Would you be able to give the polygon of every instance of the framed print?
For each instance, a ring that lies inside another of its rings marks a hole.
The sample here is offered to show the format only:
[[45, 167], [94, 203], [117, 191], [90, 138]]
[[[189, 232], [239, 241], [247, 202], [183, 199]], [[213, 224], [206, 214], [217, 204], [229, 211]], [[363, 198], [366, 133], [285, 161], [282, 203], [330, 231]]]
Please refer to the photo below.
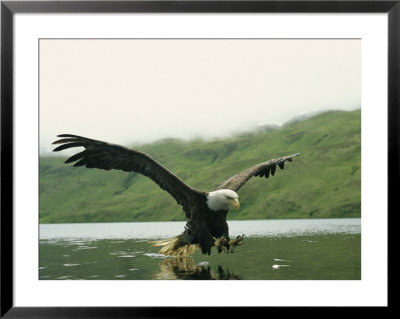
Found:
[[255, 307], [263, 312], [278, 307], [389, 307], [388, 227], [398, 184], [399, 26], [400, 4], [395, 1], [1, 1], [1, 115], [1, 184], [1, 316], [11, 317], [52, 317], [62, 314], [81, 317], [178, 317], [197, 306], [196, 311], [226, 311], [228, 307]]

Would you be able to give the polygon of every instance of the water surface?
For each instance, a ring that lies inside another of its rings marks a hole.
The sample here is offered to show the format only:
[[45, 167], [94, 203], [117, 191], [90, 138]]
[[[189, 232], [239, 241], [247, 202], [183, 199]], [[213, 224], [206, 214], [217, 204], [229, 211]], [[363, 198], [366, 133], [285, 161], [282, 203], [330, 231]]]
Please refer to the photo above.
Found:
[[39, 279], [48, 280], [78, 279], [95, 280], [174, 279], [243, 279], [247, 280], [268, 279], [312, 280], [325, 279], [345, 280], [350, 279], [361, 280], [361, 219], [304, 219], [302, 220], [269, 220], [229, 221], [231, 237], [241, 234], [246, 234], [245, 245], [238, 246], [234, 254], [217, 253], [214, 246], [211, 256], [202, 255], [200, 251], [189, 257], [167, 257], [158, 253], [159, 248], [150, 246], [147, 241], [152, 239], [173, 237], [182, 232], [186, 222], [99, 223], [81, 224], [40, 224], [39, 267]]

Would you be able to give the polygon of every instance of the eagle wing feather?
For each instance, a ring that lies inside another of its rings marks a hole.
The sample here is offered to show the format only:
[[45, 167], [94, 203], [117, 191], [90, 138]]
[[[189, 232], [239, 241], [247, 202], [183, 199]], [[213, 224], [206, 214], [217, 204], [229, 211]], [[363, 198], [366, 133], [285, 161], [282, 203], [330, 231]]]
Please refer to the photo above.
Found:
[[52, 143], [55, 144], [61, 144], [52, 151], [58, 152], [66, 149], [78, 147], [83, 147], [84, 150], [68, 158], [64, 163], [70, 163], [75, 162], [74, 166], [84, 166], [88, 168], [96, 168], [106, 170], [114, 169], [129, 172], [134, 172], [139, 173], [153, 180], [161, 189], [165, 190], [176, 200], [179, 205], [182, 205], [187, 217], [190, 218], [191, 207], [202, 192], [192, 188], [163, 166], [150, 156], [142, 152], [119, 145], [69, 134], [62, 134], [57, 136], [62, 138]]
[[276, 170], [276, 166], [278, 166], [282, 169], [284, 169], [284, 163], [287, 161], [291, 162], [293, 157], [297, 156], [301, 153], [297, 153], [287, 156], [274, 159], [261, 163], [255, 165], [246, 169], [235, 175], [227, 179], [218, 186], [215, 190], [224, 189], [228, 189], [232, 190], [236, 192], [252, 177], [257, 176], [268, 178], [270, 175], [274, 176]]

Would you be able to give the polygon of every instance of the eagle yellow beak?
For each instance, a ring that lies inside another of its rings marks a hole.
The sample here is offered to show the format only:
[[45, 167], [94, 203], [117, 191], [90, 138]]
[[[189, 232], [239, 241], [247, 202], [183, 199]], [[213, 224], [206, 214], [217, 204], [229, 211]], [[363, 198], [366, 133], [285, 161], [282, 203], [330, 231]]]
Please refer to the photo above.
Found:
[[241, 209], [240, 208], [240, 204], [238, 200], [239, 199], [232, 199], [231, 202], [232, 207], [237, 210]]

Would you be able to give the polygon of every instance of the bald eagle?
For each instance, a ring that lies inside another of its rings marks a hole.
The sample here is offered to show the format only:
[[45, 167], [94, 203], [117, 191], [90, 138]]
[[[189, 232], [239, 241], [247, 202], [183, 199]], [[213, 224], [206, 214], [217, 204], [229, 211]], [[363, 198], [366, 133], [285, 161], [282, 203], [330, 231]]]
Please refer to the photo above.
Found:
[[300, 153], [269, 160], [250, 167], [227, 179], [212, 191], [204, 191], [192, 188], [150, 156], [142, 152], [122, 146], [71, 134], [60, 134], [60, 139], [52, 143], [61, 145], [52, 150], [56, 152], [75, 147], [83, 147], [84, 150], [68, 158], [65, 163], [75, 162], [74, 167], [82, 166], [107, 170], [115, 169], [130, 172], [136, 172], [148, 177], [156, 183], [162, 189], [168, 192], [182, 207], [188, 220], [182, 234], [172, 238], [152, 242], [154, 246], [161, 246], [160, 254], [179, 256], [192, 254], [197, 248], [201, 249], [202, 253], [210, 255], [212, 246], [216, 246], [218, 251], [233, 252], [234, 246], [241, 244], [244, 235], [230, 240], [228, 225], [226, 219], [228, 212], [231, 207], [238, 210], [240, 206], [237, 192], [251, 177], [256, 176], [267, 178], [275, 173], [277, 165], [282, 170], [286, 161], [291, 162], [293, 157], [297, 157]]

